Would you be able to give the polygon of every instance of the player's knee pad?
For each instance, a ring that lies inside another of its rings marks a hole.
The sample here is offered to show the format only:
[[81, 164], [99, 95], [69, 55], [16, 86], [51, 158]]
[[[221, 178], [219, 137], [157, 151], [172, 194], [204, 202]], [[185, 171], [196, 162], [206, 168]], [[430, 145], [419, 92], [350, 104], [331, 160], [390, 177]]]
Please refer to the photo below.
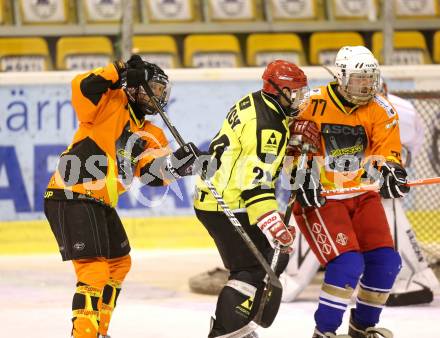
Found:
[[213, 323], [209, 337], [217, 337], [237, 331], [247, 325], [251, 319], [251, 313], [254, 300], [257, 291], [256, 287], [246, 282], [234, 279], [230, 279], [220, 293], [217, 304], [216, 313], [216, 318]]
[[362, 254], [354, 251], [350, 251], [342, 254], [331, 261], [327, 264], [326, 269], [324, 282], [338, 287], [346, 287], [348, 284], [351, 288], [355, 288], [364, 269], [364, 260]]
[[[236, 285], [242, 287], [248, 285], [252, 286], [254, 288], [253, 295], [251, 302], [251, 306], [249, 318], [254, 318], [256, 314], [260, 307], [263, 297], [265, 287], [265, 283], [263, 282], [266, 272], [261, 268], [257, 272], [253, 270], [251, 271], [242, 271], [231, 274], [235, 278], [228, 281], [226, 285], [237, 288], [236, 290], [240, 291], [240, 288], [235, 287]], [[281, 302], [281, 297], [268, 297], [264, 299], [265, 305], [263, 314], [263, 318], [269, 319], [270, 318], [275, 318], [277, 312]], [[281, 263], [285, 265], [285, 262]]]
[[391, 288], [401, 268], [402, 261], [399, 253], [392, 248], [380, 248], [363, 253], [365, 264], [365, 269], [362, 281], [365, 284], [370, 287], [385, 289]]
[[101, 289], [105, 286], [108, 281], [110, 276], [109, 267], [106, 259], [100, 258], [91, 258], [93, 259], [88, 259], [72, 260], [78, 281], [87, 285], [89, 285], [99, 289]]
[[123, 281], [130, 270], [131, 268], [131, 259], [130, 255], [126, 255], [124, 256], [108, 260], [109, 269], [110, 277], [111, 279], [116, 281], [121, 282]]

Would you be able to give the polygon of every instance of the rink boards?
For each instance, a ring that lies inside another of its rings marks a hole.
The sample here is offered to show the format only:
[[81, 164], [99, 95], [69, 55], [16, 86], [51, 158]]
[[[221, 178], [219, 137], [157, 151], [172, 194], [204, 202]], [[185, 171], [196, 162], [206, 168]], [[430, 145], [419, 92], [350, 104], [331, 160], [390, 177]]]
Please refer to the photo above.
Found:
[[[132, 248], [147, 249], [169, 249], [192, 248], [213, 248], [214, 244], [207, 232], [194, 216], [184, 216], [172, 217], [162, 216], [164, 217], [140, 218], [125, 218], [122, 220], [126, 230]], [[47, 222], [42, 220], [36, 221], [22, 221], [0, 222], [0, 255], [12, 254], [54, 253], [58, 251], [57, 245]]]
[[[139, 249], [167, 249], [196, 248], [214, 248], [214, 243], [207, 232], [194, 216], [164, 216], [160, 217], [138, 218], [122, 218], [132, 247]], [[24, 254], [57, 252], [56, 242], [46, 221], [42, 220], [35, 221], [22, 221], [0, 222], [0, 254]], [[419, 212], [408, 212], [407, 216], [412, 224], [422, 246], [426, 250], [432, 249], [436, 251], [440, 250], [440, 236], [438, 232], [430, 232], [426, 223], [418, 221], [427, 217], [440, 220], [440, 211], [421, 211]]]

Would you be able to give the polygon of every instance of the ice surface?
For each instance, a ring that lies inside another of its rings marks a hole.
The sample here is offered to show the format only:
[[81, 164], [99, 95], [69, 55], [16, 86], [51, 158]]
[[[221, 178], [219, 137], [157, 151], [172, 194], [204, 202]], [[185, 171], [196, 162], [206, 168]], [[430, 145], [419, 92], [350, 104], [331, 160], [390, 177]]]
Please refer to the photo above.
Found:
[[[190, 276], [221, 265], [218, 255], [215, 250], [187, 250], [185, 251], [146, 251], [133, 253], [133, 267], [124, 285], [111, 325], [109, 333], [114, 338], [161, 338], [182, 337], [189, 338], [206, 337], [209, 329], [209, 319], [215, 308], [216, 297], [190, 294], [187, 281]], [[72, 265], [68, 262], [63, 263], [58, 255], [41, 255], [37, 256], [26, 256], [0, 257], [0, 311], [2, 322], [0, 326], [0, 338], [11, 338], [27, 336], [34, 338], [52, 338], [70, 337], [70, 310], [75, 281]], [[431, 305], [399, 308], [385, 308], [381, 325], [394, 331], [396, 338], [440, 338], [440, 298], [437, 294], [435, 301]], [[282, 304], [279, 314], [272, 327], [258, 330], [261, 338], [310, 337], [314, 328], [313, 313], [316, 307], [317, 286], [311, 286], [296, 303]], [[343, 324], [340, 334], [347, 329], [348, 312]]]

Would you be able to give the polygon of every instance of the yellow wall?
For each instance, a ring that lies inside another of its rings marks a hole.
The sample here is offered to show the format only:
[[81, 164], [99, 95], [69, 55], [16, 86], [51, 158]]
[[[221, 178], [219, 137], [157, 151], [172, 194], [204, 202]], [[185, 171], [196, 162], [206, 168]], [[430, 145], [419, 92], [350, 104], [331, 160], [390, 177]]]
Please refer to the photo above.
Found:
[[[214, 243], [204, 228], [194, 216], [180, 216], [175, 217], [135, 218], [128, 218], [122, 220], [128, 235], [132, 248], [141, 249], [162, 249], [185, 248], [214, 248]], [[0, 255], [10, 254], [53, 253], [58, 252], [58, 248], [47, 221], [26, 221], [0, 222]]]

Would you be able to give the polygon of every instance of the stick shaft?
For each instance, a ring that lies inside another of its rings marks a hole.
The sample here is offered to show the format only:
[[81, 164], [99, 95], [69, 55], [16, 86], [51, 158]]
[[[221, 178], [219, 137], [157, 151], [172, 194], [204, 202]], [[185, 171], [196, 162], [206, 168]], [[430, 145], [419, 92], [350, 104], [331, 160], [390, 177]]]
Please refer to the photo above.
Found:
[[[278, 278], [262, 254], [244, 229], [239, 221], [235, 216], [213, 184], [208, 178], [203, 178], [206, 185], [220, 206], [230, 222], [234, 227], [245, 243], [246, 245], [262, 266], [269, 277], [270, 284], [274, 287], [283, 288]], [[143, 86], [146, 92], [150, 97], [156, 109], [159, 113], [164, 122], [180, 146], [183, 146], [185, 143], [182, 137], [178, 131], [174, 126], [164, 110], [160, 106], [157, 102], [150, 88], [146, 82], [144, 81]], [[193, 153], [197, 158], [197, 154]]]
[[[322, 191], [321, 196], [333, 196], [351, 193], [363, 192], [374, 191], [379, 191], [381, 187], [377, 184], [366, 185], [357, 187], [337, 189], [331, 190], [326, 190]], [[417, 186], [435, 184], [440, 184], [440, 177], [432, 177], [430, 178], [425, 178], [409, 181], [407, 182], [406, 186]]]

